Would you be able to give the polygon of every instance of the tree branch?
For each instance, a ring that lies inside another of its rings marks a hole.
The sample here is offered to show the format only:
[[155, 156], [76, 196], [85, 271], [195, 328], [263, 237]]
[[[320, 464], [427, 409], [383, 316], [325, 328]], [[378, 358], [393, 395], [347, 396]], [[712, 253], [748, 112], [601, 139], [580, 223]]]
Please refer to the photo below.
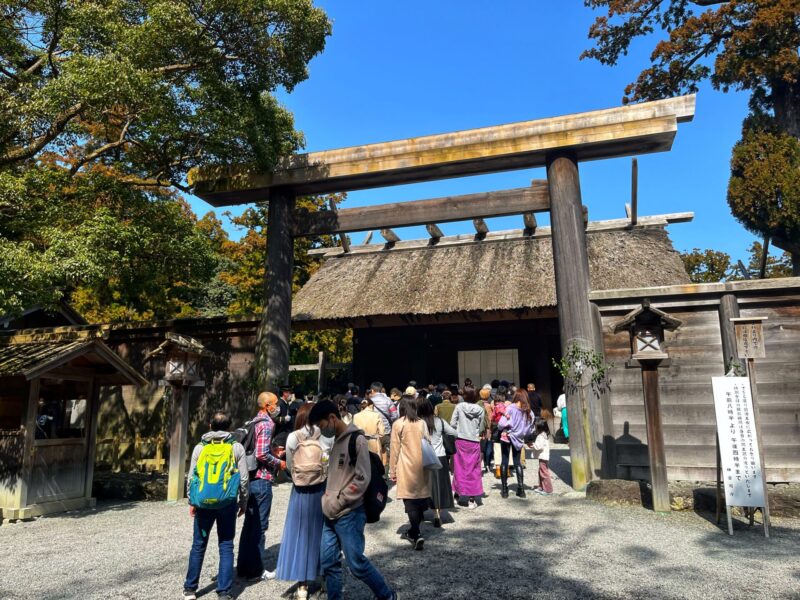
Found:
[[13, 149], [0, 157], [0, 166], [12, 164], [32, 157], [63, 132], [69, 122], [78, 115], [79, 115], [83, 108], [82, 102], [78, 102], [56, 117], [51, 124], [46, 133], [36, 138], [29, 144], [25, 146]]
[[134, 118], [130, 118], [125, 124], [117, 141], [106, 144], [89, 153], [75, 163], [70, 169], [70, 174], [73, 175], [84, 165], [98, 158], [107, 152], [116, 148], [123, 146], [127, 140], [125, 139], [130, 126]]

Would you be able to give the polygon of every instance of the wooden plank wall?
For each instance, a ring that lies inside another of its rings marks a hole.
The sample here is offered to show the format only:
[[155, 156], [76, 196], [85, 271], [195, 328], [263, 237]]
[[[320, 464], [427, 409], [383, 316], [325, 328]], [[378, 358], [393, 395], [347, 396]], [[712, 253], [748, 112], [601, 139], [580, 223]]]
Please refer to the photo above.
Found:
[[[716, 304], [687, 308], [668, 308], [666, 312], [684, 322], [679, 330], [666, 333], [666, 347], [671, 359], [670, 365], [660, 369], [660, 388], [669, 480], [712, 481], [715, 477], [715, 440], [716, 430], [711, 378], [724, 374], [718, 311]], [[742, 305], [742, 315], [769, 315], [765, 335], [768, 358], [758, 362], [758, 379], [768, 482], [800, 481], [800, 307], [795, 299], [790, 305]], [[641, 377], [640, 369], [624, 367], [630, 356], [629, 334], [609, 334], [609, 326], [620, 319], [622, 312], [611, 314], [603, 309], [604, 339], [607, 359], [615, 365], [612, 371], [611, 398], [614, 433], [617, 443], [617, 475], [624, 478], [645, 479], [649, 477]]]

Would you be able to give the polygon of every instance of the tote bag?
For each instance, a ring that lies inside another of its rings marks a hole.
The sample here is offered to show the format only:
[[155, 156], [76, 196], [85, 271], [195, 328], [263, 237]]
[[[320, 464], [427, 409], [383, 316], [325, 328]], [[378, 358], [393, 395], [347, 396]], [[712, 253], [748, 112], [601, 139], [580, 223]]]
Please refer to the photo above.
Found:
[[431, 443], [426, 424], [425, 429], [425, 433], [422, 439], [422, 454], [423, 468], [427, 470], [436, 470], [441, 468], [441, 463]]

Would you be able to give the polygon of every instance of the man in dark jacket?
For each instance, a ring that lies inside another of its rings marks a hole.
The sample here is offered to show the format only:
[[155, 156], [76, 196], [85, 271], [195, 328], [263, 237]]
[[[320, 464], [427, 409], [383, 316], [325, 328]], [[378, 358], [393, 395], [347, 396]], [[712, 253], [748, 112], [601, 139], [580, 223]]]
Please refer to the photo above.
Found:
[[537, 418], [541, 416], [542, 404], [542, 399], [540, 394], [536, 391], [536, 387], [534, 383], [529, 383], [527, 386], [527, 391], [528, 393], [530, 406], [533, 413]]

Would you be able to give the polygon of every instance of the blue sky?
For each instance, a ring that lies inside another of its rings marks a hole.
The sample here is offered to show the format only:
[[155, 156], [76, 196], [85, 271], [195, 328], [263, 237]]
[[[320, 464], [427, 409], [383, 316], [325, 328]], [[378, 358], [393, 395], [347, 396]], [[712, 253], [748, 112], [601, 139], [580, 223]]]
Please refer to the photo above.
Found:
[[[478, 2], [473, 0], [441, 0], [390, 2], [371, 0], [327, 0], [316, 3], [325, 9], [335, 25], [324, 52], [310, 63], [310, 77], [290, 94], [280, 93], [281, 101], [294, 113], [297, 127], [306, 135], [306, 151], [329, 149], [620, 106], [624, 88], [647, 64], [653, 40], [640, 40], [616, 68], [577, 58], [588, 45], [587, 31], [596, 14], [579, 0]], [[746, 93], [722, 93], [704, 84], [699, 93], [695, 121], [680, 126], [672, 151], [639, 157], [639, 215], [695, 211], [695, 221], [668, 228], [676, 249], [713, 248], [743, 259], [753, 237], [734, 220], [725, 201], [731, 148], [738, 139], [747, 107]], [[531, 179], [546, 176], [541, 168], [353, 192], [343, 206], [349, 207], [527, 186]], [[580, 168], [583, 199], [593, 220], [624, 217], [624, 204], [630, 200], [630, 158], [582, 163]], [[489, 220], [492, 230], [522, 227], [520, 216]], [[472, 232], [471, 222], [441, 225], [446, 234]], [[403, 240], [425, 236], [424, 227], [396, 230]], [[200, 216], [212, 207], [193, 197], [193, 208]], [[360, 241], [364, 234], [353, 234], [353, 241]]]

